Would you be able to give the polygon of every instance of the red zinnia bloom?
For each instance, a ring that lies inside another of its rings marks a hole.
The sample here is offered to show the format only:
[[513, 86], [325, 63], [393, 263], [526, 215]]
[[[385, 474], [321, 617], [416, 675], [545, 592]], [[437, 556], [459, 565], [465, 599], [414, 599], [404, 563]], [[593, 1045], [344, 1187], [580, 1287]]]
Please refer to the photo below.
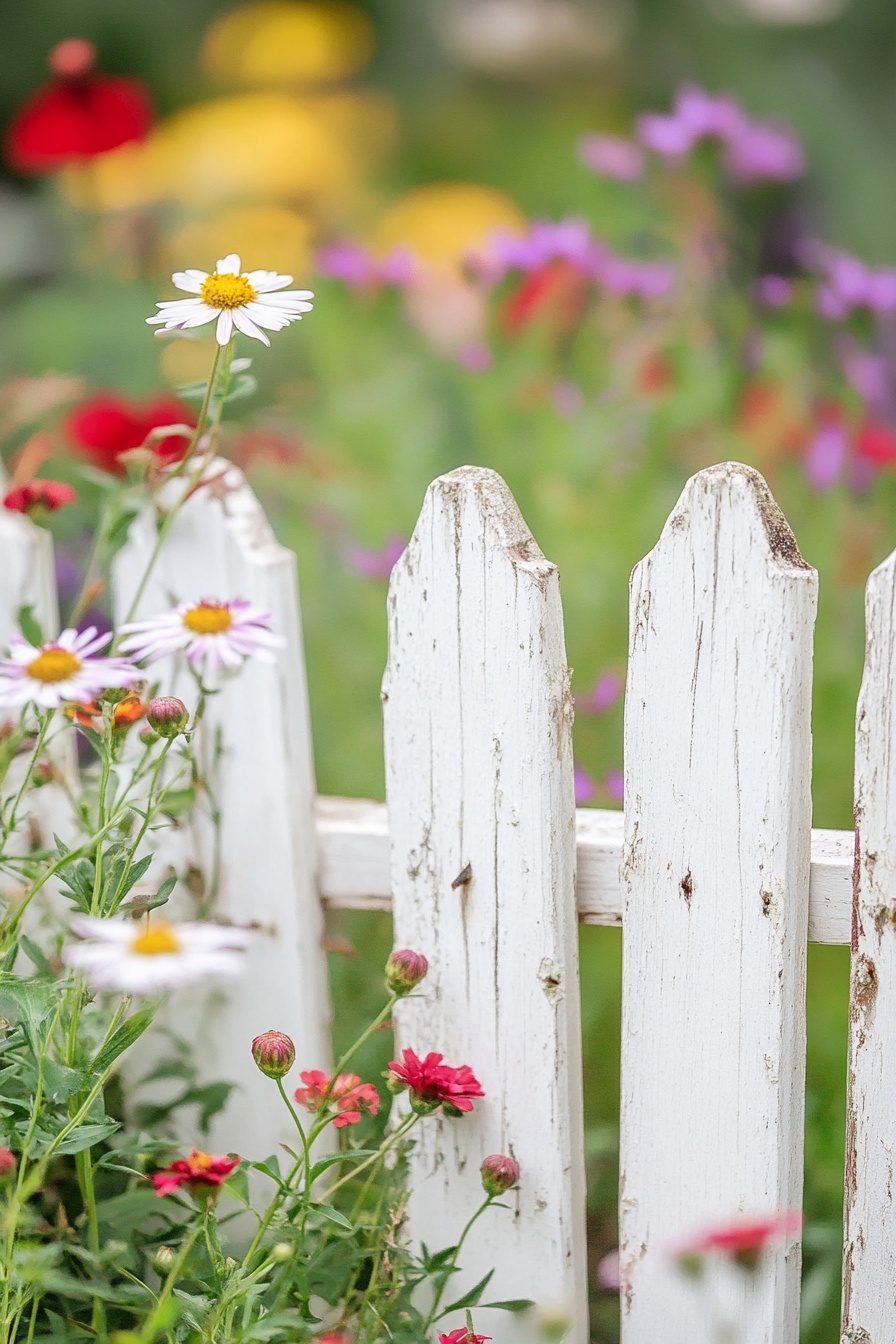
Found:
[[[75, 449], [103, 471], [122, 476], [126, 470], [120, 455], [142, 445], [152, 430], [174, 424], [195, 425], [195, 415], [177, 399], [166, 394], [144, 403], [130, 401], [112, 392], [101, 392], [72, 411], [64, 423], [64, 429]], [[161, 466], [181, 460], [189, 442], [181, 435], [172, 435], [154, 442], [151, 449]]]
[[377, 1115], [379, 1098], [376, 1086], [362, 1082], [359, 1076], [352, 1074], [339, 1074], [330, 1086], [330, 1076], [319, 1070], [303, 1071], [300, 1076], [306, 1086], [295, 1091], [294, 1098], [308, 1110], [316, 1112], [325, 1104], [335, 1104], [338, 1113], [333, 1119], [333, 1127], [342, 1127], [360, 1122], [363, 1108], [373, 1115]]
[[151, 1178], [157, 1195], [164, 1196], [173, 1193], [183, 1185], [187, 1185], [192, 1193], [204, 1192], [211, 1196], [240, 1164], [241, 1157], [213, 1156], [194, 1148], [186, 1159], [177, 1159], [167, 1168], [154, 1174]]
[[699, 1263], [699, 1259], [703, 1254], [715, 1252], [727, 1255], [747, 1270], [756, 1269], [761, 1254], [771, 1241], [799, 1233], [803, 1228], [804, 1216], [800, 1210], [786, 1210], [764, 1217], [749, 1219], [738, 1219], [701, 1235], [677, 1250], [676, 1257], [683, 1269]]
[[855, 447], [858, 456], [878, 466], [893, 466], [896, 462], [896, 433], [888, 426], [879, 422], [867, 420], [859, 427]]
[[441, 1105], [450, 1116], [473, 1111], [473, 1099], [486, 1095], [467, 1064], [457, 1068], [442, 1064], [443, 1055], [431, 1051], [422, 1061], [411, 1049], [405, 1048], [402, 1053], [402, 1061], [393, 1061], [388, 1065], [394, 1080], [408, 1088], [411, 1094], [412, 1107], [426, 1113], [434, 1111]]
[[439, 1344], [485, 1344], [485, 1341], [490, 1341], [492, 1337], [472, 1333], [464, 1326], [454, 1330], [448, 1334], [441, 1334], [439, 1337]]
[[64, 483], [43, 479], [35, 479], [8, 491], [3, 500], [4, 507], [12, 511], [30, 514], [34, 511], [41, 512], [53, 512], [75, 501], [76, 493], [72, 487]]
[[576, 327], [583, 314], [589, 281], [583, 271], [568, 260], [559, 259], [547, 263], [525, 277], [504, 303], [500, 313], [500, 324], [505, 335], [512, 336], [524, 330], [535, 321], [544, 318], [558, 335], [569, 332]]
[[50, 54], [49, 65], [54, 80], [30, 96], [17, 111], [6, 133], [5, 156], [10, 166], [19, 173], [38, 174], [54, 172], [71, 163], [85, 160], [130, 142], [145, 139], [154, 119], [148, 96], [141, 82], [130, 78], [104, 76], [94, 72], [96, 53], [91, 43], [72, 38], [57, 45]]

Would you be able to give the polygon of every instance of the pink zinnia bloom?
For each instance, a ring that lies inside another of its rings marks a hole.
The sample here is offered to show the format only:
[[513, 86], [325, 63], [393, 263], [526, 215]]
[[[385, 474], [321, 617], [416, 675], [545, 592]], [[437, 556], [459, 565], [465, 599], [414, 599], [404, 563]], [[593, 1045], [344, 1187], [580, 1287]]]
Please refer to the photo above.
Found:
[[294, 1099], [311, 1112], [317, 1112], [325, 1105], [334, 1105], [338, 1113], [333, 1117], [333, 1125], [337, 1128], [361, 1122], [363, 1109], [376, 1116], [378, 1110], [379, 1096], [374, 1085], [362, 1082], [359, 1076], [352, 1074], [339, 1074], [331, 1084], [330, 1076], [319, 1070], [310, 1070], [299, 1074], [306, 1087], [295, 1090]]
[[473, 1111], [473, 1100], [485, 1096], [481, 1086], [469, 1067], [465, 1065], [455, 1068], [442, 1063], [443, 1055], [431, 1051], [422, 1061], [411, 1049], [405, 1048], [402, 1052], [402, 1061], [391, 1061], [389, 1066], [393, 1079], [410, 1091], [412, 1107], [424, 1113], [432, 1112], [442, 1106], [447, 1114], [456, 1115]]
[[645, 165], [645, 156], [643, 148], [632, 141], [619, 137], [601, 134], [584, 136], [578, 143], [578, 155], [582, 162], [597, 174], [621, 181], [634, 181], [643, 176]]
[[748, 1268], [754, 1268], [762, 1251], [773, 1241], [796, 1235], [801, 1231], [804, 1223], [804, 1216], [800, 1210], [788, 1210], [758, 1218], [739, 1218], [705, 1233], [675, 1250], [676, 1258], [687, 1261], [708, 1253], [721, 1253], [729, 1256]]
[[439, 1344], [483, 1344], [493, 1338], [486, 1336], [472, 1333], [464, 1326], [452, 1331], [448, 1334], [439, 1334]]
[[24, 484], [10, 489], [3, 499], [3, 505], [6, 509], [27, 514], [46, 512], [52, 513], [76, 500], [76, 492], [72, 487], [64, 483], [46, 479], [34, 479]]
[[175, 1192], [183, 1185], [187, 1185], [191, 1192], [213, 1195], [239, 1165], [241, 1160], [240, 1156], [212, 1156], [194, 1148], [186, 1159], [177, 1159], [167, 1168], [154, 1174], [151, 1178], [156, 1194], [161, 1197]]

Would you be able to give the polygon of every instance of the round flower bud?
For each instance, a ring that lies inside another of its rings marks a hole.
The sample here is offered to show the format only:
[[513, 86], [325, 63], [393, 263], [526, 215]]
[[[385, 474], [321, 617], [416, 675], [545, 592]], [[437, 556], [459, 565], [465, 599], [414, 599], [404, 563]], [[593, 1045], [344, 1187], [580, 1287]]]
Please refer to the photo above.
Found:
[[169, 1246], [161, 1246], [156, 1251], [153, 1257], [153, 1264], [155, 1269], [161, 1274], [167, 1274], [173, 1266], [175, 1262], [175, 1253]]
[[0, 1183], [15, 1172], [17, 1165], [17, 1160], [15, 1154], [10, 1150], [4, 1147], [0, 1147]]
[[256, 1037], [252, 1043], [252, 1053], [259, 1070], [268, 1077], [274, 1079], [280, 1079], [290, 1070], [295, 1060], [295, 1049], [293, 1041], [284, 1033], [274, 1030], [269, 1030]]
[[486, 1157], [481, 1166], [481, 1177], [483, 1188], [489, 1196], [496, 1197], [506, 1192], [516, 1185], [520, 1176], [520, 1168], [516, 1161], [508, 1156], [497, 1154]]
[[102, 702], [111, 706], [117, 705], [133, 693], [129, 687], [109, 687], [102, 691], [100, 698]]
[[271, 1249], [270, 1254], [271, 1259], [276, 1263], [288, 1263], [292, 1258], [294, 1249], [291, 1242], [277, 1242]]
[[400, 949], [392, 952], [387, 961], [385, 971], [387, 985], [391, 992], [398, 997], [402, 997], [410, 993], [426, 976], [428, 969], [428, 963], [426, 957], [409, 949]]
[[180, 699], [173, 697], [154, 697], [146, 706], [146, 720], [150, 727], [161, 737], [172, 739], [184, 732], [188, 723], [189, 715], [187, 708]]
[[407, 1082], [392, 1071], [390, 1070], [384, 1073], [384, 1077], [386, 1081], [386, 1089], [393, 1095], [398, 1095], [406, 1091], [408, 1086]]

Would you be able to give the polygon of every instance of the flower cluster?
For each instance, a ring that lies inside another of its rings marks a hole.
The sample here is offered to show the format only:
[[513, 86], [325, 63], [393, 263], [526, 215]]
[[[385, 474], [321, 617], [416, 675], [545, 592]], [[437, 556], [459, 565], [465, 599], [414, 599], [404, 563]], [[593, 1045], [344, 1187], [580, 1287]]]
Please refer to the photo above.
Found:
[[588, 223], [581, 218], [572, 217], [559, 221], [535, 220], [523, 236], [498, 229], [493, 233], [484, 265], [485, 275], [496, 281], [509, 271], [518, 270], [530, 275], [543, 273], [552, 263], [565, 262], [580, 276], [621, 297], [632, 296], [647, 300], [665, 297], [674, 285], [675, 273], [673, 266], [663, 262], [635, 260], [618, 254], [605, 242], [592, 236]]

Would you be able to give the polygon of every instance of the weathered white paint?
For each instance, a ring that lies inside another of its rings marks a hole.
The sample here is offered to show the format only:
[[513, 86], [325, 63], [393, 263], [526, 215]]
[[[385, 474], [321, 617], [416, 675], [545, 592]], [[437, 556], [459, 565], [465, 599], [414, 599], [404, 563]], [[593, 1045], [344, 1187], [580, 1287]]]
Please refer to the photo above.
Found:
[[843, 1292], [843, 1343], [888, 1344], [896, 1338], [896, 1209], [893, 1188], [896, 1153], [896, 763], [893, 688], [896, 671], [896, 556], [893, 552], [870, 576], [866, 596], [866, 661], [857, 714], [856, 757], [856, 849], [854, 929], [851, 978]]
[[[213, 1151], [236, 1150], [261, 1159], [295, 1136], [272, 1082], [259, 1073], [250, 1055], [251, 1038], [268, 1027], [286, 1031], [296, 1042], [298, 1068], [326, 1068], [330, 1059], [326, 967], [321, 944], [321, 911], [316, 885], [313, 770], [294, 554], [277, 544], [256, 499], [238, 469], [224, 465], [214, 487], [199, 490], [177, 518], [138, 610], [148, 616], [184, 600], [247, 598], [273, 615], [274, 630], [286, 641], [274, 666], [252, 659], [208, 703], [203, 732], [206, 753], [218, 736], [222, 755], [213, 775], [220, 811], [220, 892], [212, 916], [258, 927], [245, 976], [236, 991], [231, 981], [211, 991], [184, 992], [175, 998], [169, 1023], [194, 1041], [207, 1079], [232, 1079], [240, 1086], [209, 1138]], [[115, 572], [115, 605], [119, 620], [126, 611], [155, 539], [155, 524], [148, 512], [136, 520]], [[197, 863], [208, 879], [214, 866], [213, 828], [204, 819], [188, 830], [161, 833], [159, 867], [169, 858], [182, 872], [185, 860]], [[192, 709], [196, 701], [196, 685], [186, 672], [156, 663], [152, 671]], [[190, 908], [181, 891], [179, 905], [182, 913]]]
[[[810, 849], [811, 667], [816, 584], [762, 478], [748, 467], [730, 463], [701, 472], [688, 483], [655, 548], [632, 575], [630, 657], [626, 697], [621, 1184], [621, 1254], [624, 1344], [710, 1344], [712, 1325], [706, 1302], [672, 1266], [669, 1251], [689, 1236], [740, 1215], [801, 1206], [805, 1051], [804, 996]], [[772, 1253], [752, 1282], [745, 1274], [738, 1313], [750, 1344], [795, 1344], [798, 1336], [800, 1253], [797, 1241]]]
[[[387, 805], [365, 799], [319, 796], [315, 806], [321, 897], [328, 907], [389, 912], [392, 906]], [[624, 822], [622, 811], [581, 808], [576, 812], [576, 892], [579, 920], [590, 924], [622, 926], [622, 893], [619, 871], [622, 851]], [[848, 945], [851, 935], [854, 832], [816, 829], [812, 831], [808, 941]]]
[[[542, 557], [502, 480], [493, 472], [467, 466], [433, 483], [410, 545], [393, 572], [389, 600], [389, 659], [383, 691], [396, 944], [424, 952], [432, 964], [422, 997], [409, 1000], [399, 1009], [399, 1043], [419, 1052], [442, 1051], [449, 1065], [470, 1064], [488, 1096], [461, 1119], [426, 1119], [411, 1161], [410, 1232], [433, 1248], [452, 1244], [480, 1196], [478, 1165], [491, 1152], [510, 1152], [522, 1166], [521, 1188], [476, 1227], [465, 1249], [462, 1285], [469, 1286], [494, 1265], [490, 1298], [528, 1296], [550, 1306], [562, 1304], [570, 1317], [567, 1344], [584, 1344], [588, 1336], [585, 1284], [584, 1195], [579, 1007], [574, 892], [575, 835], [570, 701], [557, 570]], [[497, 1313], [476, 1312], [476, 1324], [499, 1344], [521, 1344], [532, 1337], [532, 1324]], [[455, 890], [450, 884], [469, 863], [473, 878]], [[446, 1327], [463, 1325], [463, 1313], [454, 1313]]]

